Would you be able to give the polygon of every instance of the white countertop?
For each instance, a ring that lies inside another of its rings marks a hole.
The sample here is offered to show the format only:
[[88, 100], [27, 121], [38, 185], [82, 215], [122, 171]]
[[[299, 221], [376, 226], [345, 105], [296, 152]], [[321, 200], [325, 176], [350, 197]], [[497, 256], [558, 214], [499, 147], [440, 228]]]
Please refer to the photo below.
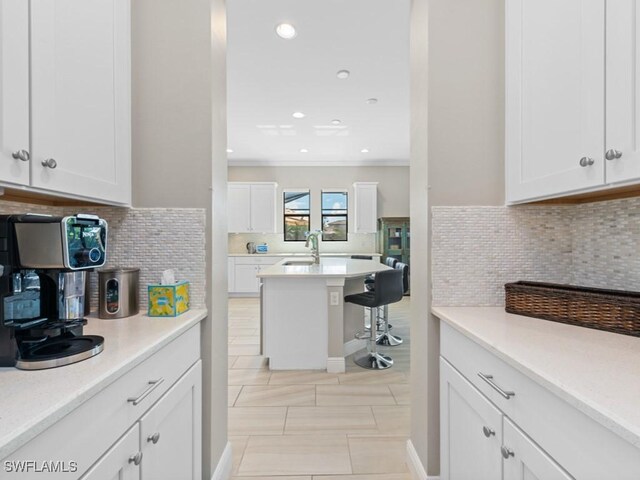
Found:
[[208, 311], [201, 309], [189, 311], [175, 318], [152, 318], [145, 315], [139, 315], [119, 320], [102, 320], [91, 317], [83, 333], [103, 336], [105, 340], [103, 352], [92, 358], [70, 365], [46, 370], [26, 371], [13, 368], [0, 368], [0, 459], [3, 459], [147, 358], [206, 317]]
[[361, 277], [391, 268], [381, 263], [377, 260], [364, 260], [347, 258], [323, 257], [320, 260], [320, 264], [304, 265], [284, 265], [290, 261], [298, 261], [306, 260], [313, 261], [312, 257], [294, 257], [292, 258], [286, 258], [276, 264], [261, 270], [257, 275], [259, 278], [290, 277], [297, 277], [320, 278], [340, 277], [344, 278]]
[[512, 366], [634, 445], [640, 448], [640, 338], [611, 333], [506, 313], [502, 307], [435, 307], [431, 310], [438, 317]]
[[[260, 254], [238, 253], [229, 253], [228, 256], [233, 257], [284, 257], [305, 256], [309, 256], [309, 252], [291, 253], [270, 253]], [[377, 257], [381, 257], [383, 254], [375, 252], [359, 253], [334, 253], [326, 252], [319, 255], [322, 257], [349, 257], [355, 255], [361, 255]]]

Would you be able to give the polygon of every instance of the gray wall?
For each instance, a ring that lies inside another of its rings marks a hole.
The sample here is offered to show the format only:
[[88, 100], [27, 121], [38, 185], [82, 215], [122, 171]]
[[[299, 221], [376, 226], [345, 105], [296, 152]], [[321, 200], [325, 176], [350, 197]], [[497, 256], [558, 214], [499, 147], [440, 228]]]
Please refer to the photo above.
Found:
[[202, 325], [203, 389], [203, 478], [209, 479], [227, 443], [226, 269], [226, 235], [212, 233], [226, 230], [226, 152], [225, 57], [226, 41], [224, 0], [192, 0], [185, 2], [170, 0], [134, 0], [132, 15], [132, 64], [133, 202], [135, 207], [198, 207], [206, 209], [207, 228], [206, 243], [206, 277], [208, 281], [206, 301], [210, 316]]
[[[411, 207], [414, 242], [431, 244], [429, 226], [431, 221], [430, 207], [441, 205], [502, 205], [504, 198], [504, 0], [413, 0], [411, 45], [412, 91]], [[421, 347], [412, 349], [412, 443], [429, 475], [437, 475], [440, 469], [439, 460], [438, 384], [439, 322], [429, 314], [431, 295], [412, 297], [412, 344]], [[412, 256], [412, 291], [430, 292], [430, 260], [426, 252], [417, 257], [417, 250]]]

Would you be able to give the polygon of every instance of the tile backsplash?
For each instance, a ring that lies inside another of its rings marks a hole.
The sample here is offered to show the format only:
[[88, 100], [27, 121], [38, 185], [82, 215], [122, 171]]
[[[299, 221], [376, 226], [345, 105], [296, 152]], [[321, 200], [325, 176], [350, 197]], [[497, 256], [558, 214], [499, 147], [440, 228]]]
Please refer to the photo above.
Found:
[[[265, 242], [269, 245], [269, 253], [309, 253], [309, 249], [305, 247], [305, 242], [285, 242], [282, 233], [274, 234], [229, 234], [228, 247], [229, 253], [246, 253], [246, 245], [249, 241], [258, 244]], [[360, 234], [348, 233], [348, 242], [320, 242], [320, 249], [321, 253], [372, 253], [377, 251], [377, 238], [376, 234]]]
[[576, 205], [554, 206], [478, 207], [432, 207], [432, 286], [433, 304], [442, 306], [487, 305], [504, 305], [504, 283], [520, 280], [544, 281], [597, 287], [640, 291], [640, 198], [627, 199]]
[[[109, 227], [107, 267], [140, 267], [140, 311], [145, 313], [148, 300], [147, 287], [148, 283], [157, 283], [163, 270], [170, 268], [175, 269], [177, 278], [190, 281], [191, 307], [196, 308], [205, 306], [205, 232], [206, 222], [204, 209], [173, 209], [167, 208], [147, 209], [108, 207], [56, 207], [0, 201], [0, 214], [15, 214], [28, 212], [58, 215], [71, 215], [80, 211], [98, 214], [108, 222]], [[92, 297], [92, 310], [97, 310], [97, 273], [91, 273]]]

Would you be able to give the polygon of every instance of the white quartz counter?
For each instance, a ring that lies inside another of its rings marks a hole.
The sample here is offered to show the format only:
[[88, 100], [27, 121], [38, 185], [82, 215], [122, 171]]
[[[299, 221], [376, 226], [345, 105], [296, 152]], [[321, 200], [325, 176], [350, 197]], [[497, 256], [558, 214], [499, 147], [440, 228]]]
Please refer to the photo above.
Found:
[[377, 260], [366, 260], [346, 258], [326, 257], [321, 257], [319, 264], [303, 265], [286, 265], [290, 262], [296, 262], [313, 261], [312, 257], [296, 257], [286, 258], [276, 264], [263, 269], [256, 275], [261, 278], [286, 277], [302, 277], [317, 278], [338, 277], [345, 278], [362, 277], [374, 273], [390, 269], [391, 268], [381, 263]]
[[105, 340], [103, 352], [87, 360], [58, 368], [34, 371], [25, 371], [12, 368], [0, 368], [0, 459], [6, 457], [114, 381], [206, 317], [207, 310], [198, 309], [189, 311], [175, 318], [153, 318], [143, 315], [116, 320], [102, 320], [92, 317], [83, 331], [87, 334], [104, 336]]
[[[309, 256], [309, 252], [291, 253], [273, 253], [269, 252], [264, 254], [234, 253], [229, 253], [228, 256], [231, 257], [280, 257]], [[359, 255], [376, 257], [380, 257], [383, 255], [381, 253], [373, 252], [361, 253], [357, 252], [353, 253], [330, 253], [326, 252], [319, 255], [322, 257], [350, 257], [355, 255]]]
[[502, 307], [435, 307], [431, 310], [438, 317], [515, 368], [636, 446], [640, 447], [640, 338], [610, 333], [506, 313]]

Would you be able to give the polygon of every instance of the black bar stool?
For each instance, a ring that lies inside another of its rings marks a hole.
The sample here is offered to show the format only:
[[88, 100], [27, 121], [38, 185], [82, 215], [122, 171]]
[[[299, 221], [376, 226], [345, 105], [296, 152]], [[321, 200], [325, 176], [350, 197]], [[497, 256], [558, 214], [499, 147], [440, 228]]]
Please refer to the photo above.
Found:
[[[378, 336], [377, 343], [378, 345], [389, 346], [397, 346], [403, 344], [403, 339], [390, 333], [391, 326], [389, 323], [388, 306], [383, 306], [382, 325], [382, 334]], [[394, 268], [402, 273], [402, 283], [403, 295], [409, 290], [409, 266], [401, 262], [396, 262], [395, 267]]]
[[371, 347], [369, 352], [365, 355], [355, 360], [356, 364], [364, 368], [371, 369], [385, 369], [393, 366], [393, 361], [391, 357], [378, 353], [377, 348], [377, 330], [374, 323], [378, 316], [378, 309], [392, 303], [399, 302], [403, 297], [403, 292], [402, 271], [394, 269], [395, 270], [387, 270], [376, 273], [375, 279], [374, 290], [357, 294], [349, 295], [345, 297], [345, 302], [353, 303], [364, 307], [369, 308], [372, 325], [370, 329], [370, 341]]

